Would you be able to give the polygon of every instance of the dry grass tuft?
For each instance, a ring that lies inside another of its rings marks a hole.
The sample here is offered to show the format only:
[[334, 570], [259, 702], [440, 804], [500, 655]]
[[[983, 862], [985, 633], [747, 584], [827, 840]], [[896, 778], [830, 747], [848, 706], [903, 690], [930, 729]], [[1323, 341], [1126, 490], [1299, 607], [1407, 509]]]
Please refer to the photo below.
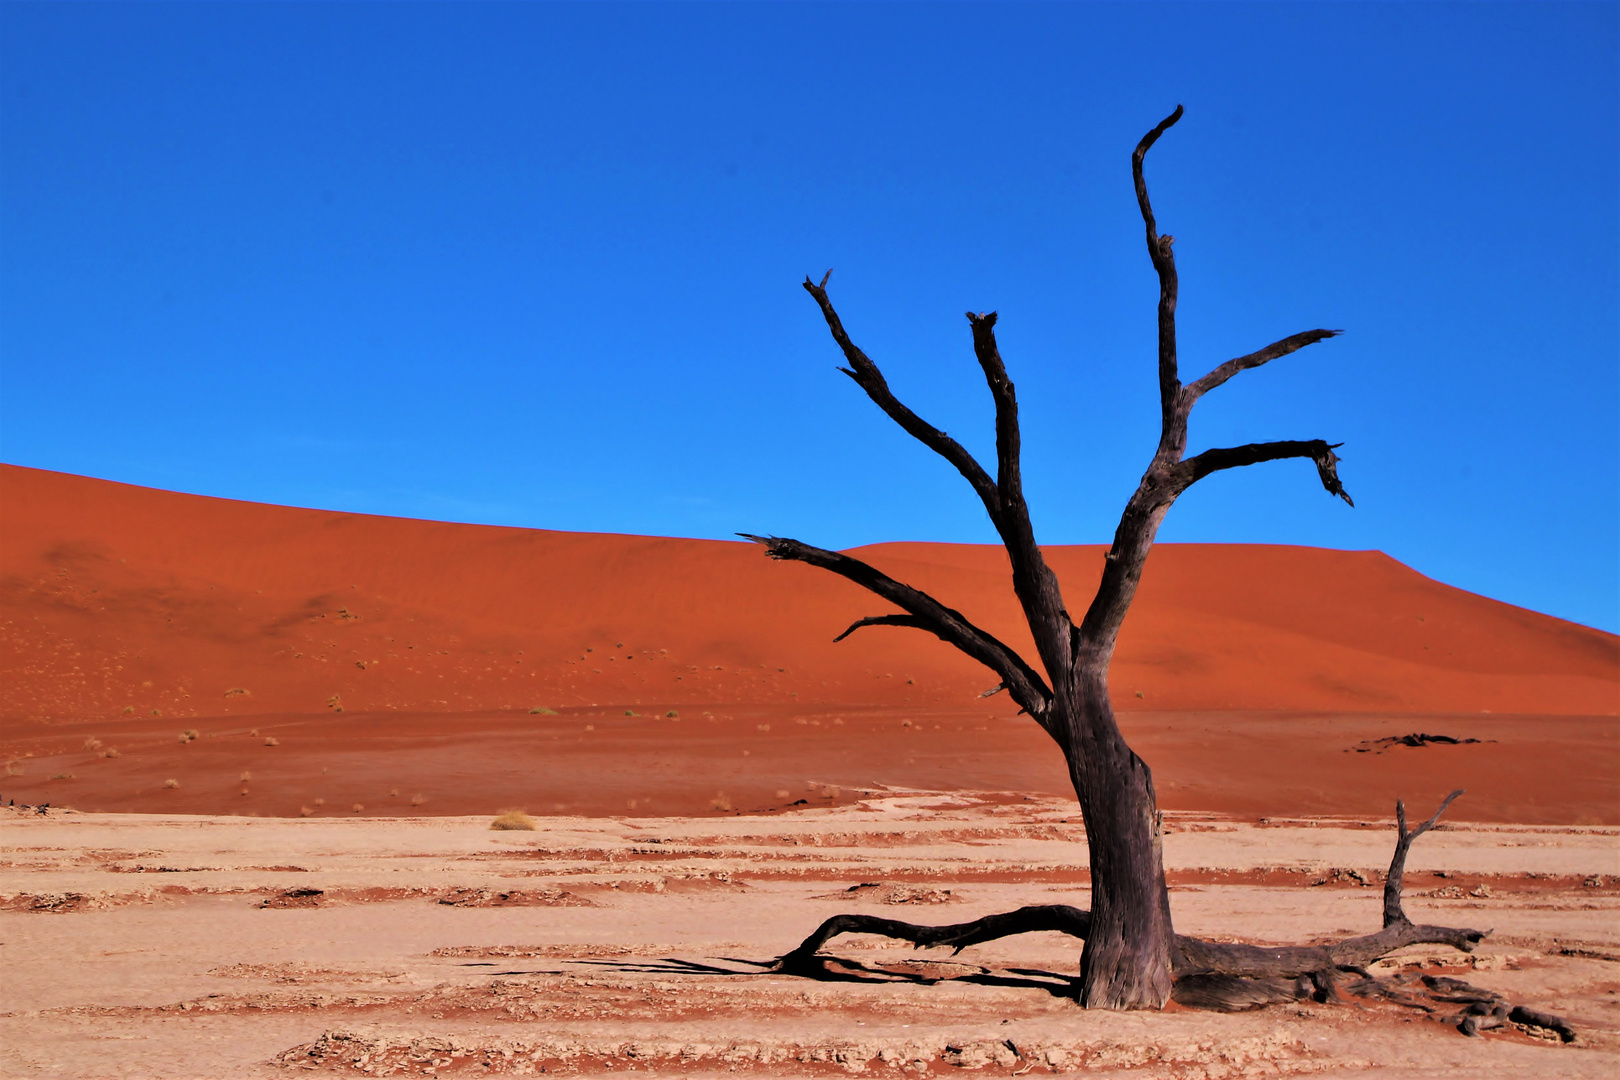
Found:
[[310, 817], [315, 815], [316, 811], [315, 809], [308, 806], [301, 806], [299, 812], [302, 817]]
[[197, 729], [186, 729], [179, 735], [179, 742], [183, 743], [188, 743], [196, 740], [199, 736]]
[[83, 746], [84, 750], [93, 752], [99, 750], [102, 746], [101, 740], [93, 737], [84, 739]]
[[529, 710], [529, 715], [536, 715], [555, 716], [559, 715], [556, 711], [550, 708], [542, 706], [536, 706]]
[[680, 713], [676, 710], [670, 710], [665, 713], [666, 718], [679, 718]]
[[501, 812], [491, 823], [490, 828], [494, 830], [519, 831], [535, 831], [538, 827], [537, 822], [523, 811], [514, 809]]
[[264, 738], [263, 745], [269, 747], [279, 746], [279, 740], [273, 736]]
[[245, 783], [249, 782], [252, 778], [252, 775], [250, 771], [243, 771], [240, 776], [240, 782]]
[[415, 806], [420, 806], [426, 802], [426, 797], [421, 793], [415, 793], [410, 800], [410, 805]]
[[724, 812], [728, 812], [733, 810], [734, 806], [724, 791], [720, 791], [710, 802], [711, 807], [716, 810]]
[[177, 789], [180, 785], [179, 780], [172, 778], [165, 780], [163, 786], [166, 789]]
[[363, 804], [357, 802], [352, 805], [352, 812], [359, 813], [364, 810]]
[[103, 751], [101, 756], [108, 759], [115, 759], [121, 756], [120, 751], [115, 748], [108, 748]]

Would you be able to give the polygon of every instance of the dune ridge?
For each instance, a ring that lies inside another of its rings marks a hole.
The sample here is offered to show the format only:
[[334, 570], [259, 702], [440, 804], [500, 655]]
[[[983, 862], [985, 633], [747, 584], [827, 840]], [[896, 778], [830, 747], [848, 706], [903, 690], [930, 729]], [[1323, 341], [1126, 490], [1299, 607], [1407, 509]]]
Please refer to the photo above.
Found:
[[[656, 702], [921, 704], [970, 700], [994, 679], [930, 636], [905, 630], [867, 629], [836, 646], [831, 639], [854, 620], [886, 606], [843, 580], [801, 565], [772, 563], [749, 543], [503, 528], [308, 510], [188, 495], [10, 465], [0, 467], [0, 695], [0, 717], [39, 720], [137, 715], [196, 716], [396, 710], [429, 711]], [[1115, 660], [1113, 687], [1119, 708], [1613, 714], [1620, 699], [1620, 638], [1432, 582], [1384, 554], [1280, 546], [1162, 544], [1154, 552]], [[861, 558], [940, 597], [1012, 644], [1027, 647], [999, 547], [894, 542], [857, 550]], [[1084, 604], [1101, 570], [1101, 545], [1049, 548], [1072, 605]]]

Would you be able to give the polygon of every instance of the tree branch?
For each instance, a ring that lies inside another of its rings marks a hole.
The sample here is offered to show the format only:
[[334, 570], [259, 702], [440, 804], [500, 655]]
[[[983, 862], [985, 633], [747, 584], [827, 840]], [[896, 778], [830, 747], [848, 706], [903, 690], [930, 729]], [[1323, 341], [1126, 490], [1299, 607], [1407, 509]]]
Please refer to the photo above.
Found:
[[1406, 858], [1412, 842], [1435, 825], [1440, 817], [1453, 801], [1465, 793], [1465, 789], [1458, 789], [1451, 792], [1442, 802], [1434, 815], [1414, 829], [1408, 832], [1404, 802], [1398, 798], [1396, 808], [1398, 837], [1386, 880], [1384, 894], [1383, 923], [1386, 928], [1393, 924], [1410, 922], [1402, 909], [1403, 878]]
[[1201, 378], [1186, 386], [1183, 395], [1188, 406], [1213, 389], [1221, 385], [1240, 372], [1260, 366], [1306, 347], [1319, 341], [1337, 336], [1343, 332], [1338, 330], [1315, 329], [1299, 333], [1271, 344], [1262, 349], [1247, 355], [1230, 360], [1220, 365]]
[[[962, 614], [945, 606], [924, 592], [894, 580], [863, 561], [791, 539], [738, 534], [765, 547], [767, 555], [773, 559], [803, 562], [836, 573], [904, 609], [912, 621], [890, 625], [908, 625], [928, 630], [999, 675], [1016, 702], [1046, 728], [1052, 693], [1044, 681], [1014, 650], [967, 620]], [[876, 620], [862, 620], [849, 630], [872, 623]], [[900, 616], [879, 616], [878, 620], [905, 618]]]
[[1002, 515], [997, 487], [986, 471], [968, 451], [945, 433], [924, 421], [894, 396], [878, 366], [851, 341], [827, 295], [825, 287], [831, 270], [819, 286], [806, 277], [803, 287], [817, 302], [833, 336], [851, 366], [839, 369], [852, 378], [887, 415], [912, 436], [952, 464], [974, 489], [999, 530]]
[[894, 626], [909, 627], [927, 630], [931, 629], [926, 621], [910, 615], [885, 615], [861, 618], [833, 639], [834, 643], [840, 642], [861, 628], [869, 626]]
[[1179, 495], [1194, 483], [1213, 472], [1265, 462], [1293, 458], [1308, 458], [1314, 462], [1324, 489], [1354, 507], [1353, 501], [1340, 482], [1336, 468], [1339, 458], [1332, 451], [1343, 443], [1329, 444], [1322, 440], [1284, 441], [1248, 444], [1239, 447], [1211, 449], [1182, 462], [1176, 467], [1175, 495]]
[[1158, 308], [1159, 364], [1162, 418], [1161, 449], [1174, 428], [1181, 386], [1178, 378], [1175, 316], [1178, 288], [1178, 281], [1172, 248], [1174, 236], [1159, 236], [1145, 181], [1143, 166], [1145, 155], [1163, 133], [1183, 116], [1183, 107], [1179, 104], [1173, 112], [1142, 138], [1133, 154], [1132, 163], [1134, 185], [1145, 228], [1149, 255], [1160, 281], [1161, 290]]
[[995, 522], [1012, 566], [1015, 593], [1021, 604], [1039, 652], [1049, 673], [1068, 670], [1072, 624], [1065, 608], [1058, 579], [1047, 564], [1034, 536], [1021, 481], [1021, 437], [1015, 388], [1006, 371], [994, 333], [997, 313], [978, 315], [968, 311], [975, 353], [996, 406], [997, 488], [1001, 517]]

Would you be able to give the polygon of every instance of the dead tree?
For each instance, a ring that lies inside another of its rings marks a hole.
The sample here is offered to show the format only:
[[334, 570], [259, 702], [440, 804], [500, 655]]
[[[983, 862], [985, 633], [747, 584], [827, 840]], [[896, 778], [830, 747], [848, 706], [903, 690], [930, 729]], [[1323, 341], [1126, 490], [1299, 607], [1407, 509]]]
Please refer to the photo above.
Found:
[[827, 279], [804, 282], [849, 365], [841, 369], [897, 424], [956, 468], [979, 496], [1010, 557], [1013, 585], [1038, 652], [1039, 668], [944, 603], [850, 556], [780, 537], [746, 537], [762, 544], [771, 558], [804, 562], [844, 576], [901, 610], [857, 620], [839, 638], [870, 625], [924, 629], [991, 669], [1014, 701], [1055, 740], [1065, 757], [1087, 830], [1093, 907], [1089, 912], [1066, 906], [1028, 908], [955, 926], [923, 927], [853, 914], [833, 917], [780, 962], [789, 970], [816, 964], [817, 951], [835, 935], [853, 931], [884, 934], [922, 945], [964, 946], [1022, 932], [1057, 929], [1083, 939], [1080, 1000], [1089, 1008], [1161, 1008], [1173, 995], [1197, 1004], [1243, 1007], [1298, 993], [1301, 978], [1318, 991], [1391, 950], [1414, 943], [1443, 943], [1468, 951], [1485, 936], [1482, 931], [1413, 925], [1400, 909], [1400, 882], [1408, 845], [1435, 820], [1400, 835], [1388, 880], [1383, 930], [1324, 947], [1270, 948], [1210, 943], [1174, 934], [1162, 859], [1162, 824], [1149, 767], [1127, 745], [1114, 716], [1107, 683], [1110, 661], [1159, 525], [1178, 496], [1212, 472], [1296, 457], [1313, 461], [1325, 491], [1353, 505], [1337, 474], [1336, 446], [1321, 439], [1255, 443], [1185, 456], [1189, 415], [1199, 398], [1239, 374], [1338, 334], [1332, 329], [1307, 330], [1226, 362], [1188, 384], [1179, 377], [1175, 317], [1178, 283], [1171, 236], [1159, 234], [1143, 174], [1143, 158], [1159, 137], [1183, 115], [1180, 106], [1141, 140], [1132, 157], [1135, 192], [1145, 226], [1148, 254], [1159, 279], [1158, 344], [1161, 431], [1157, 449], [1122, 514], [1097, 593], [1077, 624], [1068, 612], [1057, 580], [1035, 539], [1021, 483], [1018, 405], [994, 335], [997, 315], [968, 313], [973, 346], [995, 405], [997, 463], [993, 477], [964, 447], [897, 400], [878, 367], [848, 336], [826, 292]]

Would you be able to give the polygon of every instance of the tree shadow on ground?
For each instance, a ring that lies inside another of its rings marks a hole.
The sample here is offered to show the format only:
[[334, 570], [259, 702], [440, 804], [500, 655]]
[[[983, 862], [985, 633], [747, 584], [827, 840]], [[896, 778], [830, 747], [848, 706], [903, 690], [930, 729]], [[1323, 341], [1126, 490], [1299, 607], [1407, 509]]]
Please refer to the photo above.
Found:
[[[839, 957], [821, 955], [784, 967], [778, 959], [763, 961], [732, 957], [712, 958], [731, 964], [744, 965], [747, 971], [672, 957], [646, 960], [578, 960], [573, 963], [632, 973], [663, 975], [753, 976], [771, 974], [831, 983], [903, 983], [928, 986], [948, 982], [1017, 989], [1039, 989], [1059, 998], [1077, 999], [1080, 989], [1079, 978], [1035, 968], [994, 969], [952, 961], [906, 960], [887, 963], [866, 963]], [[959, 970], [943, 972], [944, 967]]]

